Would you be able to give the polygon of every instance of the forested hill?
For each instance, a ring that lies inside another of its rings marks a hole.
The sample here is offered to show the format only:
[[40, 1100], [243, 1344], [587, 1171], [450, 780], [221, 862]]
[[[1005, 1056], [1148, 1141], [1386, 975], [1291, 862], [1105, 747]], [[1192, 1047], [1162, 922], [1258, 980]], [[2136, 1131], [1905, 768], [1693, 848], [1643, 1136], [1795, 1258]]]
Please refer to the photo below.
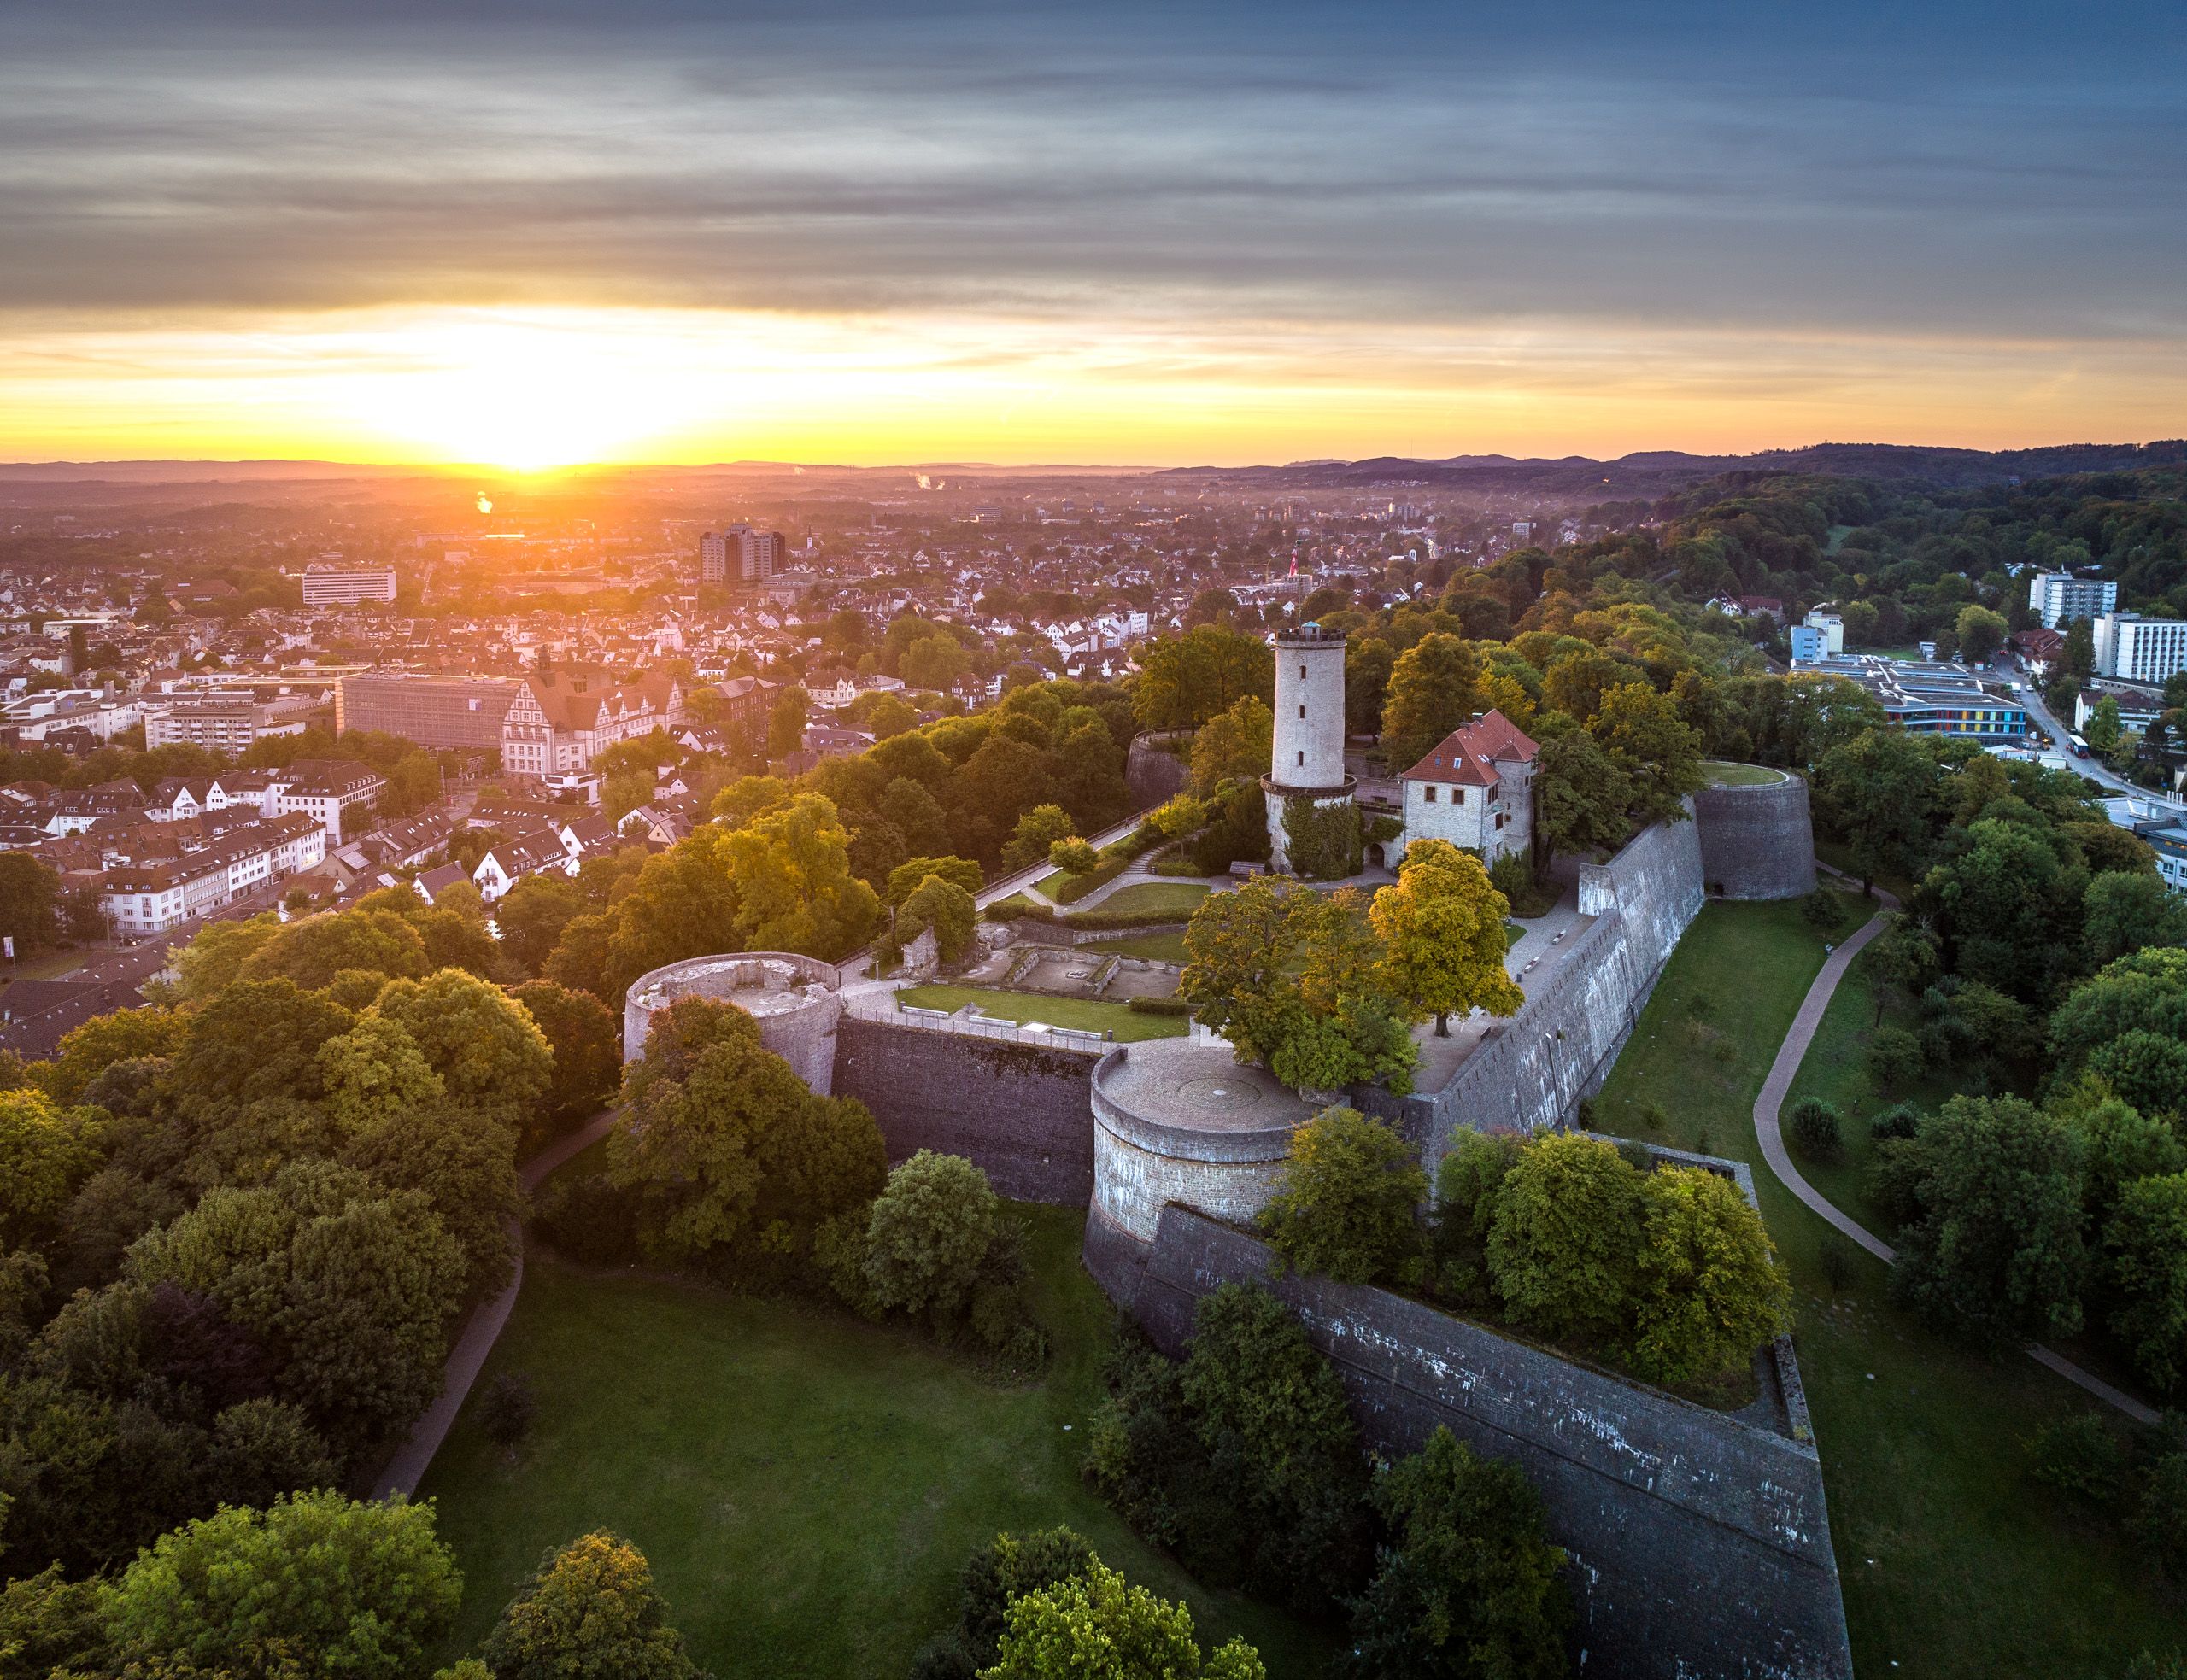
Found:
[[2122, 471], [2155, 466], [2187, 465], [2187, 441], [2173, 440], [2140, 444], [2072, 444], [2001, 452], [1885, 444], [1832, 443], [1746, 455], [1698, 455], [1674, 451], [1644, 451], [1607, 461], [1577, 456], [1553, 459], [1520, 459], [1495, 455], [1428, 460], [1385, 456], [1351, 462], [1324, 460], [1242, 468], [1184, 467], [1161, 476], [1276, 490], [1391, 485], [1582, 495], [1604, 500], [1634, 495], [1659, 495], [1719, 475], [1736, 471], [1822, 475], [1955, 489], [2075, 473]]

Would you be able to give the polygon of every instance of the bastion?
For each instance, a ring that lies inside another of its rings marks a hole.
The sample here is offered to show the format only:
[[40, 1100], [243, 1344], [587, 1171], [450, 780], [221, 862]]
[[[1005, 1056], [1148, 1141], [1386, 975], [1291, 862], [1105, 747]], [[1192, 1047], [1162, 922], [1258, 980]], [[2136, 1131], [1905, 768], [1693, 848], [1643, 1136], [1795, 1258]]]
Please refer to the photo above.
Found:
[[1692, 797], [1706, 891], [1712, 896], [1737, 900], [1773, 900], [1801, 897], [1815, 890], [1817, 878], [1807, 783], [1796, 775], [1754, 765], [1710, 766], [1719, 774]]
[[623, 1054], [627, 1063], [642, 1056], [652, 1016], [680, 998], [696, 995], [736, 1004], [755, 1019], [764, 1047], [782, 1057], [815, 1093], [832, 1094], [838, 1021], [842, 1012], [838, 971], [833, 965], [789, 952], [748, 952], [687, 959], [649, 972], [631, 986], [626, 994]]

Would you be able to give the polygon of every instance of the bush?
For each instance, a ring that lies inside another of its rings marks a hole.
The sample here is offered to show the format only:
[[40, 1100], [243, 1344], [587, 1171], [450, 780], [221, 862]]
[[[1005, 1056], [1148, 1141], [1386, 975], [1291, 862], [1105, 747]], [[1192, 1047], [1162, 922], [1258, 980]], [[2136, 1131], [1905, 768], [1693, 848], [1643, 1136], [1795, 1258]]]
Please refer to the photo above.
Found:
[[1190, 1012], [1190, 1005], [1177, 998], [1135, 997], [1128, 1000], [1127, 1006], [1131, 1012], [1150, 1016], [1170, 1017], [1187, 1016]]
[[636, 1197], [633, 1192], [618, 1187], [603, 1174], [596, 1173], [554, 1180], [537, 1204], [533, 1222], [552, 1248], [569, 1259], [585, 1265], [617, 1266], [634, 1264], [640, 1257]]
[[2187, 1451], [2175, 1451], [2155, 1460], [2143, 1478], [2130, 1526], [2134, 1536], [2150, 1552], [2168, 1576], [2187, 1572]]
[[995, 1235], [1000, 1205], [982, 1170], [968, 1160], [923, 1149], [892, 1171], [869, 1216], [865, 1272], [876, 1299], [882, 1307], [949, 1314], [964, 1303]]
[[2037, 1431], [2026, 1443], [2028, 1474], [2036, 1481], [2100, 1503], [2108, 1503], [2120, 1490], [2129, 1460], [2126, 1449], [2105, 1420], [2090, 1412], [2079, 1412], [2055, 1420]]
[[635, 1546], [610, 1532], [595, 1531], [547, 1554], [535, 1573], [521, 1586], [480, 1653], [495, 1680], [553, 1680], [569, 1676], [614, 1676], [619, 1680], [707, 1680], [689, 1659], [682, 1636], [666, 1622], [666, 1604], [653, 1583], [648, 1561]]
[[1810, 928], [1827, 940], [1835, 934], [1843, 921], [1843, 907], [1838, 897], [1826, 887], [1819, 887], [1800, 900], [1802, 916]]
[[1834, 1108], [1817, 1098], [1808, 1098], [1793, 1105], [1786, 1117], [1787, 1130], [1802, 1153], [1817, 1162], [1830, 1163], [1840, 1158], [1843, 1148], [1840, 1118]]
[[489, 1439], [505, 1449], [513, 1449], [528, 1437], [536, 1419], [537, 1402], [530, 1380], [519, 1373], [507, 1372], [498, 1374], [488, 1386], [480, 1402], [479, 1425]]
[[1301, 1272], [1325, 1275], [1340, 1283], [1365, 1284], [1414, 1273], [1422, 1245], [1416, 1211], [1427, 1196], [1428, 1180], [1408, 1145], [1386, 1124], [1346, 1107], [1332, 1108], [1293, 1131], [1281, 1185], [1260, 1215], [1260, 1226], [1282, 1262]]
[[1084, 1575], [1096, 1558], [1088, 1542], [1066, 1526], [1022, 1535], [1003, 1533], [973, 1554], [962, 1573], [959, 1617], [955, 1626], [934, 1640], [915, 1658], [912, 1680], [968, 1680], [1000, 1660], [1001, 1639], [1008, 1627], [1008, 1606], [1016, 1599]]
[[1878, 1141], [1912, 1139], [1918, 1133], [1920, 1118], [1920, 1111], [1908, 1103], [1900, 1103], [1883, 1110], [1872, 1119], [1870, 1124], [1870, 1137]]
[[1919, 1035], [1903, 1027], [1889, 1027], [1875, 1031], [1865, 1056], [1870, 1077], [1880, 1090], [1889, 1093], [1920, 1078], [1927, 1067], [1927, 1055]]

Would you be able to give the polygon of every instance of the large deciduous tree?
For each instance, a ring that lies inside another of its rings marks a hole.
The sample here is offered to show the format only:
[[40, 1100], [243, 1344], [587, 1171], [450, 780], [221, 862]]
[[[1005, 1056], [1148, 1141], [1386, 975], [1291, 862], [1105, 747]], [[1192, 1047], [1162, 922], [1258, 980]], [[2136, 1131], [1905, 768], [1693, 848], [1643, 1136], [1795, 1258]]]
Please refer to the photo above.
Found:
[[1133, 711], [1142, 728], [1152, 729], [1197, 728], [1249, 694], [1267, 701], [1273, 696], [1275, 652], [1258, 637], [1242, 635], [1212, 624], [1202, 624], [1178, 637], [1158, 640], [1140, 651], [1140, 674], [1132, 690]]
[[1504, 923], [1510, 903], [1493, 885], [1478, 858], [1445, 840], [1428, 839], [1414, 842], [1403, 855], [1398, 882], [1377, 890], [1369, 907], [1370, 922], [1382, 945], [1381, 970], [1388, 991], [1407, 1006], [1414, 1020], [1435, 1019], [1437, 1036], [1448, 1036], [1449, 1016], [1481, 1008], [1496, 1016], [1514, 1016], [1524, 1002], [1524, 994], [1506, 972]]
[[550, 1551], [510, 1602], [481, 1650], [494, 1680], [707, 1680], [686, 1652], [683, 1637], [668, 1622], [666, 1603], [654, 1583], [647, 1559], [630, 1542], [601, 1530]]
[[1407, 769], [1424, 757], [1451, 732], [1480, 713], [1482, 666], [1478, 647], [1457, 635], [1438, 631], [1423, 636], [1395, 660], [1387, 685], [1381, 723], [1382, 750], [1393, 770]]
[[1274, 718], [1269, 705], [1257, 695], [1246, 695], [1202, 725], [1192, 741], [1191, 763], [1193, 784], [1203, 793], [1211, 793], [1223, 781], [1241, 778], [1258, 780], [1271, 764]]
[[1353, 1285], [1401, 1279], [1422, 1247], [1416, 1211], [1427, 1197], [1428, 1181], [1410, 1148], [1386, 1124], [1345, 1106], [1328, 1109], [1293, 1132], [1280, 1185], [1260, 1216], [1260, 1225], [1282, 1261], [1296, 1270]]

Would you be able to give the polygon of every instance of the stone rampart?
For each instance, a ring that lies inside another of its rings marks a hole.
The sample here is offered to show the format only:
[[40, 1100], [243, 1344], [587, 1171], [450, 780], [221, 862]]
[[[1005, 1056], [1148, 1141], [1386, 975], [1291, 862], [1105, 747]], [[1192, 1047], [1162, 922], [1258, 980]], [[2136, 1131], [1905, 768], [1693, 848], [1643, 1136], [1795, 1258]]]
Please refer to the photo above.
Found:
[[1146, 732], [1135, 736], [1129, 746], [1125, 779], [1136, 806], [1142, 809], [1162, 804], [1187, 788], [1191, 775], [1188, 758], [1166, 749], [1164, 743], [1182, 747], [1188, 755], [1191, 730]]
[[1082, 1207], [1091, 1198], [1094, 1183], [1094, 1136], [1089, 1087], [1100, 1050], [1029, 1044], [918, 1028], [846, 1016], [837, 1028], [834, 1092], [861, 1100], [875, 1114], [893, 1163], [923, 1148], [969, 1158], [983, 1169], [999, 1194], [1015, 1199]]
[[[1703, 1408], [1557, 1356], [1387, 1291], [1272, 1273], [1270, 1252], [1258, 1240], [1181, 1206], [1164, 1208], [1151, 1246], [1089, 1219], [1087, 1263], [1169, 1353], [1187, 1339], [1197, 1300], [1226, 1282], [1259, 1282], [1299, 1314], [1316, 1346], [1334, 1361], [1368, 1442], [1393, 1455], [1417, 1449], [1439, 1425], [1486, 1455], [1516, 1460], [1542, 1493], [1553, 1538], [1568, 1550], [1585, 1671], [1632, 1680], [1850, 1680], [1851, 1663], [1817, 1455], [1803, 1420], [1771, 1394], [1774, 1425]], [[1765, 1385], [1777, 1367], [1764, 1359]]]
[[624, 1058], [626, 1063], [643, 1055], [652, 1014], [683, 997], [701, 996], [736, 1004], [756, 1018], [764, 1047], [783, 1057], [812, 1091], [828, 1095], [836, 1056], [836, 1026], [842, 1011], [839, 972], [836, 966], [789, 952], [744, 952], [688, 959], [651, 971], [632, 984], [626, 992], [624, 1027]]
[[1816, 874], [1809, 787], [1801, 777], [1787, 774], [1770, 782], [1708, 787], [1693, 796], [1706, 892], [1714, 896], [1742, 900], [1783, 899], [1803, 896], [1815, 889]]

